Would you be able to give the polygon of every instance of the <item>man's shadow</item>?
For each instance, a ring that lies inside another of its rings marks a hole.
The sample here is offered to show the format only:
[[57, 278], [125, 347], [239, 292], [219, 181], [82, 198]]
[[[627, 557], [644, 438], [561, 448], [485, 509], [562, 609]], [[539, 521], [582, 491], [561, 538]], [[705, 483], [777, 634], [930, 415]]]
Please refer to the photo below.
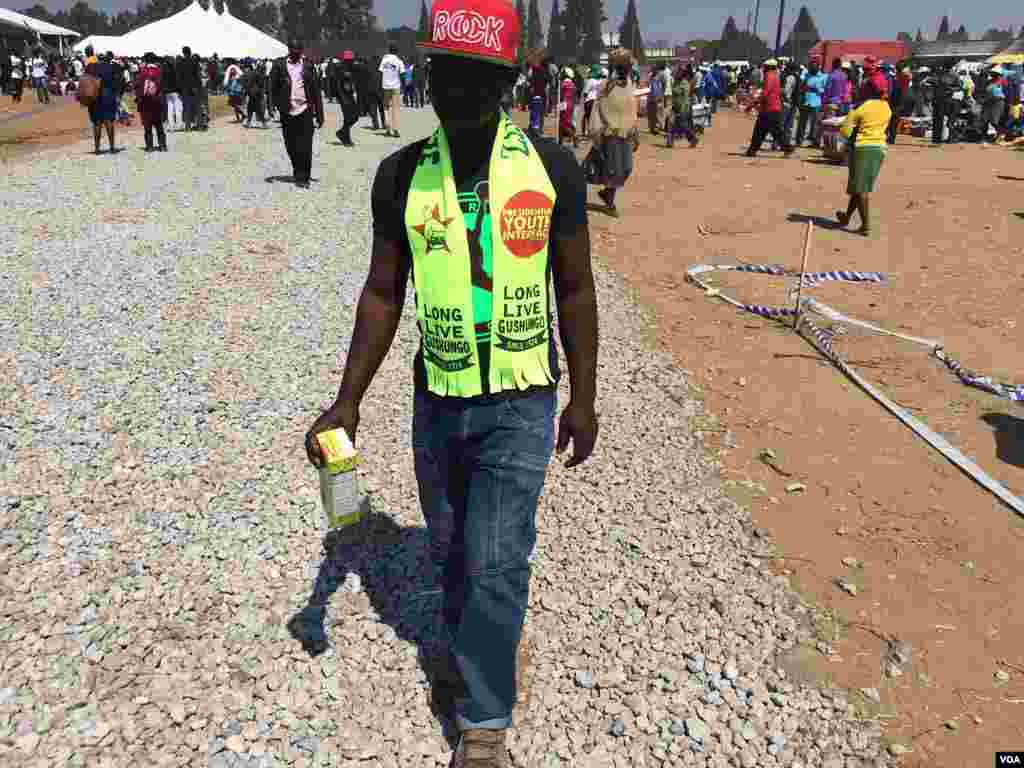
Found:
[[399, 638], [416, 646], [419, 668], [415, 684], [430, 687], [430, 706], [451, 749], [457, 746], [458, 733], [452, 717], [455, 692], [445, 680], [443, 642], [440, 635], [441, 590], [430, 555], [428, 530], [423, 526], [400, 526], [388, 515], [373, 511], [368, 500], [364, 500], [365, 521], [327, 534], [322, 541], [321, 561], [305, 607], [290, 618], [287, 626], [290, 634], [313, 659], [335, 644], [327, 627], [346, 619], [342, 616], [335, 617], [332, 598], [337, 591], [365, 593], [370, 605], [370, 616], [391, 628]]
[[1012, 465], [1024, 468], [1024, 419], [998, 412], [991, 412], [982, 416], [982, 420], [992, 427], [995, 433], [997, 456], [1000, 460]]

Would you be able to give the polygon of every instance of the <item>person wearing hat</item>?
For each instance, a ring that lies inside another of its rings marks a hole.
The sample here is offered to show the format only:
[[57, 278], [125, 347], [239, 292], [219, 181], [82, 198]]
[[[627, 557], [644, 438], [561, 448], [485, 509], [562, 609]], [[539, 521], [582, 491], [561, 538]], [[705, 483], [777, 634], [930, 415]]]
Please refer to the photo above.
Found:
[[561, 144], [565, 141], [571, 141], [574, 147], [578, 146], [573, 120], [576, 100], [576, 90], [574, 80], [574, 73], [570, 67], [564, 67], [562, 74], [562, 79], [560, 89], [558, 143]]
[[777, 70], [778, 64], [777, 59], [771, 58], [764, 62], [764, 82], [758, 107], [759, 111], [754, 127], [751, 141], [745, 156], [755, 157], [766, 137], [770, 135], [776, 146], [780, 146], [787, 157], [795, 150], [783, 128], [781, 86]]
[[288, 56], [275, 60], [270, 77], [270, 88], [271, 98], [279, 113], [285, 146], [293, 168], [293, 175], [296, 187], [308, 189], [310, 185], [314, 131], [314, 121], [318, 128], [323, 128], [324, 118], [321, 83], [316, 67], [303, 56], [303, 43], [293, 37], [288, 44]]
[[351, 136], [351, 129], [358, 121], [359, 114], [356, 81], [356, 74], [353, 68], [355, 56], [353, 51], [347, 50], [342, 53], [342, 61], [331, 71], [334, 78], [332, 88], [337, 96], [342, 117], [342, 127], [336, 132], [336, 136], [342, 145], [348, 147], [355, 146]]
[[[597, 315], [586, 212], [586, 183], [572, 152], [549, 139], [530, 138], [499, 108], [502, 95], [516, 77], [519, 19], [513, 6], [503, 0], [434, 0], [429, 39], [418, 46], [432, 55], [430, 91], [440, 127], [428, 138], [405, 147], [380, 163], [372, 188], [373, 242], [369, 275], [359, 301], [347, 362], [336, 400], [313, 424], [306, 436], [307, 457], [317, 467], [323, 459], [314, 436], [341, 427], [357, 442], [362, 399], [394, 339], [411, 275], [421, 343], [414, 361], [414, 410], [412, 439], [420, 501], [431, 539], [431, 555], [442, 583], [445, 654], [433, 684], [439, 705], [452, 708], [459, 735], [452, 768], [507, 768], [510, 764], [505, 739], [517, 700], [526, 699], [527, 642], [521, 640], [527, 605], [538, 501], [551, 453], [574, 445], [569, 467], [580, 465], [592, 452], [598, 432], [596, 412]], [[572, 397], [555, 425], [558, 361], [550, 302], [552, 280]], [[457, 20], [471, 14], [483, 22], [479, 36]]]
[[[863, 88], [865, 83], [869, 81], [873, 82], [875, 86], [875, 90], [881, 95], [881, 98], [888, 100], [890, 89], [888, 79], [882, 70], [876, 57], [870, 55], [865, 57], [864, 62], [864, 77], [860, 87]], [[857, 101], [863, 101], [863, 97], [859, 97]]]
[[638, 146], [637, 111], [635, 91], [629, 75], [633, 56], [628, 49], [619, 48], [608, 53], [611, 74], [600, 90], [597, 102], [598, 124], [593, 136], [594, 150], [600, 154], [601, 164], [600, 172], [587, 180], [591, 183], [604, 185], [598, 195], [606, 205], [611, 216], [618, 217], [619, 212], [615, 201], [618, 190], [624, 187], [632, 173], [633, 165], [633, 153]]
[[[161, 85], [161, 71], [156, 54], [148, 51], [143, 58], [143, 66], [139, 69], [134, 82], [134, 87], [137, 109], [144, 129], [145, 151], [150, 153], [156, 149], [162, 152], [167, 152], [167, 140], [162, 118]], [[158, 145], [154, 148], [153, 139], [154, 128], [155, 128]]]
[[992, 141], [997, 142], [1004, 128], [1003, 119], [1005, 113], [1006, 97], [1002, 77], [1002, 71], [998, 66], [989, 71], [989, 81], [984, 90], [984, 99], [982, 113], [982, 130], [987, 133], [990, 125], [995, 131]]

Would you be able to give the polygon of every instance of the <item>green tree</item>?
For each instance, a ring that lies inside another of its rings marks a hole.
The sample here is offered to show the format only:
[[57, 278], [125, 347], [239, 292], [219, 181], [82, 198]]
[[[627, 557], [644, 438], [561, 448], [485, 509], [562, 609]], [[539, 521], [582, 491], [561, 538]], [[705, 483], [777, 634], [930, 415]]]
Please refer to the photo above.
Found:
[[584, 0], [584, 11], [581, 28], [581, 62], [595, 64], [600, 61], [600, 56], [604, 49], [602, 30], [603, 22], [607, 20], [603, 0]]
[[541, 12], [539, 6], [539, 0], [530, 0], [528, 8], [527, 29], [527, 45], [530, 50], [536, 49], [543, 44], [543, 31], [541, 17]]
[[564, 0], [564, 6], [560, 16], [562, 28], [562, 54], [568, 61], [578, 62], [580, 49], [583, 14], [583, 0]]
[[817, 28], [806, 6], [802, 6], [800, 10], [796, 21], [781, 51], [782, 55], [800, 59], [805, 56], [812, 47], [819, 42], [820, 38]]
[[430, 23], [430, 15], [427, 8], [426, 0], [421, 0], [421, 5], [419, 25], [417, 37], [418, 41], [422, 42], [429, 41], [431, 36]]
[[559, 4], [559, 0], [553, 0], [548, 28], [547, 52], [550, 57], [561, 58], [564, 54], [564, 44], [562, 14]]
[[282, 35], [287, 39], [300, 34], [302, 28], [303, 0], [284, 0], [281, 6], [280, 11], [282, 27], [281, 29]]
[[527, 42], [528, 36], [526, 12], [526, 8], [523, 0], [516, 0], [515, 6], [520, 28], [518, 43], [518, 58], [520, 62], [527, 49]]
[[645, 63], [643, 52], [644, 45], [640, 28], [635, 0], [628, 0], [625, 16], [619, 28], [619, 43], [621, 47], [630, 49], [639, 63]]
[[253, 8], [249, 23], [267, 34], [274, 36], [281, 36], [281, 18], [278, 6], [273, 0], [266, 0]]

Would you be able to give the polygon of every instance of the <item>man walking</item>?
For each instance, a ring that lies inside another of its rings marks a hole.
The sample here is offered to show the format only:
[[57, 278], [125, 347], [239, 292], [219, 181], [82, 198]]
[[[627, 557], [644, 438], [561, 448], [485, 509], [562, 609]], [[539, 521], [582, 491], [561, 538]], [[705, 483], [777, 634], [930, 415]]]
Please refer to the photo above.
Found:
[[[536, 538], [536, 512], [551, 452], [574, 446], [569, 468], [583, 463], [592, 452], [599, 431], [595, 411], [597, 315], [586, 212], [586, 182], [572, 153], [548, 139], [531, 139], [505, 116], [499, 105], [502, 95], [515, 82], [519, 23], [514, 6], [482, 0], [434, 0], [431, 41], [420, 45], [433, 54], [430, 94], [441, 125], [433, 134], [382, 161], [371, 192], [374, 236], [369, 274], [360, 299], [345, 369], [336, 402], [316, 420], [306, 437], [307, 458], [316, 466], [323, 462], [314, 436], [323, 431], [342, 427], [356, 439], [361, 400], [391, 345], [400, 320], [409, 275], [414, 283], [422, 349], [415, 359], [413, 445], [420, 500], [431, 538], [431, 553], [443, 583], [443, 622], [455, 723], [460, 733], [450, 768], [507, 768], [511, 765], [505, 741], [517, 699], [523, 699], [528, 645], [521, 639], [528, 599], [530, 562]], [[548, 276], [553, 278], [559, 325], [571, 383], [571, 400], [562, 413], [555, 438], [556, 382], [559, 377]], [[451, 38], [437, 19], [440, 14], [493, 17], [495, 37]]]
[[339, 105], [342, 115], [342, 127], [337, 131], [336, 136], [343, 146], [350, 147], [354, 146], [351, 136], [351, 128], [358, 120], [358, 111], [357, 92], [354, 68], [354, 52], [350, 50], [345, 50], [342, 56], [342, 62], [331, 70], [334, 78], [332, 89], [337, 95]]
[[398, 113], [400, 108], [401, 90], [401, 75], [405, 68], [404, 63], [397, 55], [398, 49], [393, 43], [389, 48], [389, 53], [382, 58], [379, 68], [382, 78], [382, 86], [385, 126], [386, 135], [396, 138], [400, 137], [398, 130]]
[[324, 116], [320, 82], [316, 69], [303, 55], [303, 44], [293, 39], [288, 44], [288, 57], [275, 60], [271, 74], [271, 89], [272, 99], [279, 113], [284, 141], [293, 169], [293, 175], [296, 187], [308, 189], [310, 185], [314, 128], [314, 119], [318, 128], [323, 126]]
[[770, 135], [776, 146], [782, 147], [784, 153], [787, 157], [795, 151], [783, 129], [781, 86], [777, 70], [777, 62], [773, 57], [764, 63], [765, 73], [757, 120], [756, 120], [750, 145], [746, 153], [746, 157], [755, 157], [766, 137]]

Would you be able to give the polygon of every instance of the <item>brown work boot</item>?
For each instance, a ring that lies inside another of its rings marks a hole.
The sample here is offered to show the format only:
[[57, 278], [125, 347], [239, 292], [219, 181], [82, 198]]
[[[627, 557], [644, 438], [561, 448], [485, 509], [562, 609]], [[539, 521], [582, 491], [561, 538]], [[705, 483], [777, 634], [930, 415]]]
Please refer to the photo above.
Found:
[[452, 757], [450, 768], [512, 768], [505, 742], [506, 730], [494, 730], [472, 729], [461, 732], [459, 743]]

